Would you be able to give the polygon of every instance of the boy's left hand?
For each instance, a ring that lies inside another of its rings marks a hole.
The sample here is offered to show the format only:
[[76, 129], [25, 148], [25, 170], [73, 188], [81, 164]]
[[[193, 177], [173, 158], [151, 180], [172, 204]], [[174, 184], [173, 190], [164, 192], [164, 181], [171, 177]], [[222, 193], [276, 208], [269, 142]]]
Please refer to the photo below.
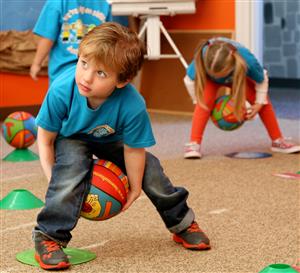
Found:
[[130, 189], [127, 196], [127, 201], [123, 208], [122, 207], [122, 211], [124, 211], [128, 209], [136, 199], [140, 196], [141, 192], [141, 189], [132, 190]]
[[138, 197], [140, 196], [142, 188], [142, 183], [144, 172], [145, 162], [145, 158], [146, 154], [144, 148], [132, 148], [126, 145], [124, 145], [124, 155], [125, 163], [129, 185], [129, 191], [127, 195], [127, 201], [122, 210], [123, 211], [127, 210]]
[[263, 104], [254, 103], [256, 104], [250, 106], [252, 107], [248, 108], [247, 109], [246, 120], [250, 120], [254, 118], [256, 114], [260, 111], [263, 106]]

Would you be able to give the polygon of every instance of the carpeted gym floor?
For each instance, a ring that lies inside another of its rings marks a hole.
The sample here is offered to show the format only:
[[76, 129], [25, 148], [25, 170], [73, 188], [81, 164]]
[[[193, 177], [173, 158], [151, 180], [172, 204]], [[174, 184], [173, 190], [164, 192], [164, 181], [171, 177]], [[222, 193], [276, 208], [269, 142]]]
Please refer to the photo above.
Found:
[[[299, 212], [300, 188], [300, 181], [273, 176], [273, 174], [286, 172], [295, 173], [300, 171], [300, 153], [291, 155], [273, 154], [271, 158], [259, 159], [234, 159], [224, 156], [232, 152], [269, 152], [270, 141], [259, 119], [245, 123], [240, 129], [232, 132], [225, 132], [218, 129], [210, 122], [206, 130], [202, 150], [205, 156], [200, 160], [184, 160], [182, 156], [183, 144], [188, 140], [191, 117], [156, 114], [151, 114], [157, 144], [149, 150], [160, 158], [167, 174], [175, 185], [186, 187], [190, 193], [188, 202], [195, 212], [199, 224], [211, 239], [212, 249], [208, 251], [189, 251], [171, 241], [171, 234], [167, 231], [154, 208], [144, 194], [138, 199], [128, 211], [107, 221], [95, 222], [81, 219], [73, 232], [73, 238], [69, 247], [90, 250], [96, 254], [97, 258], [90, 262], [71, 267], [67, 272], [90, 273], [108, 272], [149, 273], [182, 273], [186, 272], [225, 273], [257, 273], [269, 264], [278, 263], [293, 264], [300, 256], [300, 216]], [[1, 241], [0, 254], [0, 273], [13, 272], [20, 273], [45, 272], [41, 269], [19, 263], [15, 258], [17, 253], [32, 248], [31, 233], [39, 209], [31, 210], [0, 210], [0, 237]], [[44, 201], [47, 184], [38, 161], [15, 163], [1, 161], [1, 199], [14, 189], [26, 189]], [[289, 104], [275, 99], [274, 103], [284, 135], [291, 137], [300, 143], [298, 107], [300, 100], [295, 99], [290, 100]], [[1, 159], [12, 150], [1, 137]], [[30, 150], [37, 152], [35, 143]]]

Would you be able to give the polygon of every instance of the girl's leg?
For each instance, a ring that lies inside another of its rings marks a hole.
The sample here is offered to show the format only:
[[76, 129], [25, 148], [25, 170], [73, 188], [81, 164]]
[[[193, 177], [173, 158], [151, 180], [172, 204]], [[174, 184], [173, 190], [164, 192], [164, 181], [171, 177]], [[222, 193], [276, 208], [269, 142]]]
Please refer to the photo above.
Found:
[[191, 131], [190, 140], [191, 142], [195, 142], [199, 144], [202, 142], [203, 134], [211, 113], [212, 108], [213, 109], [218, 89], [221, 87], [220, 85], [215, 83], [208, 79], [207, 78], [206, 84], [204, 90], [204, 102], [207, 107], [207, 109], [206, 109], [202, 106], [201, 106], [197, 103], [195, 107], [195, 108], [192, 121], [192, 127]]
[[[268, 104], [264, 105], [259, 112], [259, 115], [272, 141], [273, 141], [277, 139], [282, 138], [282, 135], [272, 104], [269, 98], [268, 99]], [[256, 93], [254, 84], [251, 80], [247, 79], [246, 86], [246, 96], [247, 100], [251, 105], [255, 103], [255, 93]]]
[[92, 155], [89, 148], [85, 142], [72, 139], [63, 138], [61, 139], [57, 139], [55, 145], [55, 163], [52, 169], [52, 176], [47, 190], [45, 206], [38, 215], [37, 224], [34, 231], [34, 235], [37, 233], [41, 233], [64, 246], [66, 246], [72, 236], [70, 232], [75, 226], [80, 216], [81, 207], [90, 185], [90, 173], [92, 161]]

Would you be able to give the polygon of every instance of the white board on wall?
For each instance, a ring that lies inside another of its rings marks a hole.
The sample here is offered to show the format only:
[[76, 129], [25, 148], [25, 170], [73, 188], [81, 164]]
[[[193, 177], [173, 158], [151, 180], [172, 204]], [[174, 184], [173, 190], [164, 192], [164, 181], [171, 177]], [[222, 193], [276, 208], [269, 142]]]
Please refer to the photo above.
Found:
[[196, 9], [195, 4], [195, 0], [151, 0], [109, 0], [112, 5], [112, 15], [131, 15], [135, 16], [144, 15], [167, 15], [184, 14], [188, 14], [195, 13]]

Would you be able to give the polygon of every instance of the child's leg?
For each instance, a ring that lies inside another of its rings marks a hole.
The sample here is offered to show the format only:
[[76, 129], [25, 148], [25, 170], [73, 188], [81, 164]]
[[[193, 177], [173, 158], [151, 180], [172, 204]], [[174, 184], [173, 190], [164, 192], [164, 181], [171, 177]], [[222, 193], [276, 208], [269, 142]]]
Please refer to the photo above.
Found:
[[[183, 188], [175, 188], [171, 183], [168, 177], [165, 175], [158, 159], [150, 153], [147, 152], [146, 157], [146, 162], [142, 187], [147, 196], [148, 196], [156, 207], [167, 227], [167, 228], [173, 232], [181, 231], [188, 227], [194, 221], [194, 213], [187, 205], [186, 200], [189, 192]], [[113, 162], [122, 169], [125, 174], [126, 172], [124, 161], [124, 150], [123, 143], [117, 142], [116, 143], [106, 144], [106, 150], [96, 149], [100, 152], [96, 156]]]
[[[182, 187], [174, 187], [169, 179], [165, 174], [159, 160], [153, 155], [147, 152], [146, 155], [146, 162], [142, 186], [143, 190], [155, 206], [166, 226], [172, 233], [178, 233], [183, 232], [184, 236], [188, 235], [189, 245], [183, 245], [188, 248], [199, 249], [205, 249], [209, 248], [209, 241], [205, 234], [198, 227], [198, 231], [195, 227], [197, 225], [194, 221], [195, 216], [193, 210], [189, 208], [186, 201], [188, 196], [188, 191]], [[123, 144], [117, 142], [113, 144], [106, 145], [106, 149], [100, 152], [97, 156], [113, 162], [117, 165], [126, 173], [124, 159]], [[193, 236], [186, 230], [193, 225]]]
[[76, 225], [80, 215], [80, 210], [86, 194], [89, 188], [89, 183], [92, 160], [92, 155], [86, 143], [78, 140], [63, 138], [65, 139], [58, 139], [55, 144], [55, 155], [56, 161], [52, 170], [52, 176], [47, 190], [45, 206], [38, 215], [37, 224], [34, 231], [34, 235], [37, 233], [41, 233], [46, 236], [64, 246], [66, 246], [71, 238], [71, 234], [70, 232]]
[[205, 234], [194, 220], [195, 216], [193, 210], [189, 208], [186, 201], [189, 193], [184, 187], [174, 187], [169, 179], [165, 174], [159, 160], [155, 156], [150, 153], [147, 153], [146, 158], [146, 163], [143, 181], [143, 189], [145, 193], [149, 198], [156, 208], [169, 231], [173, 233], [173, 240], [178, 243], [182, 244], [185, 248], [189, 249], [202, 250], [211, 248], [209, 240]]
[[[282, 135], [272, 104], [269, 98], [268, 99], [268, 104], [264, 105], [259, 112], [260, 117], [272, 141], [282, 137]], [[251, 105], [255, 103], [255, 96], [256, 90], [255, 92], [254, 84], [251, 80], [247, 79], [246, 86], [246, 95], [247, 99]]]
[[159, 160], [154, 156], [150, 153], [147, 153], [146, 158], [146, 163], [143, 182], [143, 189], [145, 193], [150, 199], [155, 206], [164, 222], [167, 228], [173, 233], [177, 233], [189, 227], [192, 222], [193, 222], [195, 217], [192, 209], [189, 208], [186, 202], [188, 196], [188, 192], [185, 188], [181, 187], [174, 187], [167, 176], [165, 175], [162, 167]]
[[207, 79], [204, 90], [204, 102], [207, 107], [207, 109], [204, 108], [197, 103], [195, 107], [195, 108], [192, 121], [192, 126], [190, 140], [192, 142], [196, 142], [199, 144], [202, 142], [203, 134], [211, 113], [212, 108], [213, 109], [218, 89], [220, 88], [220, 85], [215, 83], [208, 79]]

